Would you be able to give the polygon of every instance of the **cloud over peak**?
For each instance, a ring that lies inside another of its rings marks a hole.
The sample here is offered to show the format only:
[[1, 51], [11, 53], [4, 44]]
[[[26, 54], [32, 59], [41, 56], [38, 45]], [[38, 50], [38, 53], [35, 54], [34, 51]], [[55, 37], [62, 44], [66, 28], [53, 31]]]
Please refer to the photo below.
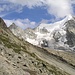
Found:
[[32, 28], [36, 27], [36, 22], [32, 21], [31, 21], [28, 19], [16, 19], [10, 20], [4, 19], [5, 22], [8, 27], [13, 23], [15, 23], [15, 24], [23, 29], [30, 28], [28, 27]]
[[61, 18], [69, 14], [72, 14], [73, 13], [71, 5], [70, 0], [47, 0], [48, 10], [47, 8], [48, 12], [49, 13], [53, 15], [57, 18]]

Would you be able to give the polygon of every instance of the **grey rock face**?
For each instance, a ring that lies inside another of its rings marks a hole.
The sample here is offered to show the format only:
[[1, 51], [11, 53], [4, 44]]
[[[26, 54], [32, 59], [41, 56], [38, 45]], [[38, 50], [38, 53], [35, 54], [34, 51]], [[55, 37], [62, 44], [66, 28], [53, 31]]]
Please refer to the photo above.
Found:
[[34, 39], [38, 36], [34, 33], [34, 30], [30, 28], [28, 28], [24, 30], [25, 34], [27, 35], [26, 38]]
[[1, 17], [0, 19], [0, 27], [4, 29], [4, 28], [8, 28], [7, 27], [5, 23]]
[[17, 26], [13, 23], [13, 24], [9, 26], [9, 28], [12, 32], [13, 34], [17, 36], [21, 39], [24, 39], [26, 41], [27, 38], [34, 39], [36, 38], [36, 36], [32, 29], [30, 28], [26, 28], [28, 29], [24, 30]]
[[9, 29], [13, 29], [11, 28], [16, 29], [18, 26], [15, 25], [15, 23], [11, 23], [13, 24], [9, 26]]
[[66, 34], [67, 44], [71, 47], [75, 46], [75, 18], [74, 20], [70, 20], [67, 22], [66, 23], [66, 31], [67, 33]]
[[59, 31], [55, 31], [53, 35], [53, 39], [54, 38], [56, 42], [59, 42], [59, 38], [61, 37], [61, 33], [60, 35]]
[[9, 28], [12, 32], [13, 34], [17, 36], [21, 39], [26, 39], [26, 36], [24, 30], [17, 26], [13, 23], [9, 26]]
[[48, 31], [44, 26], [41, 30], [40, 28], [40, 33], [44, 33], [42, 34], [48, 33]]
[[48, 42], [45, 38], [43, 41], [42, 39], [42, 43], [41, 46], [44, 47], [48, 47]]
[[[53, 35], [54, 42], [53, 44], [53, 40], [51, 43], [54, 45], [52, 45], [54, 49], [58, 49], [61, 50], [59, 49], [64, 50], [70, 50], [68, 49], [74, 50], [75, 48], [75, 18], [71, 18], [73, 19], [67, 21], [67, 22], [64, 23], [65, 28], [63, 30], [66, 32], [63, 36], [61, 32], [62, 30], [61, 31], [57, 30], [54, 31], [52, 35]], [[51, 46], [50, 45], [50, 47], [51, 47]]]

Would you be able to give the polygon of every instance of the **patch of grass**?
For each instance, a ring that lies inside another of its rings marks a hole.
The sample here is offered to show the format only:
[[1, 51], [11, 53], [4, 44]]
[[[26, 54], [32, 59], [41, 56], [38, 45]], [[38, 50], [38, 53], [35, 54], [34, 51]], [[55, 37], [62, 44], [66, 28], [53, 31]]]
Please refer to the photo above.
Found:
[[19, 53], [20, 49], [21, 51], [21, 46], [16, 44], [17, 43], [11, 43], [10, 39], [9, 38], [9, 37], [4, 36], [6, 35], [1, 35], [0, 38], [0, 42], [3, 42], [4, 46], [9, 47], [7, 48], [12, 48], [15, 52]]

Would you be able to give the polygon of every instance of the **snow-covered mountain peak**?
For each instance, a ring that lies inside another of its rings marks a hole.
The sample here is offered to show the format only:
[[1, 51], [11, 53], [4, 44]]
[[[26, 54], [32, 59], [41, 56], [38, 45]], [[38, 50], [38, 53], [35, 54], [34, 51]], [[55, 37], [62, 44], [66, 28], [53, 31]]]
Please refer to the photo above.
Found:
[[18, 26], [14, 23], [12, 23], [9, 27], [9, 29], [13, 30], [17, 30], [19, 32], [24, 30]]
[[18, 29], [20, 28], [18, 26], [15, 30], [13, 26], [12, 30], [10, 27], [10, 29], [15, 35], [21, 37], [19, 38], [23, 38], [26, 42], [27, 41], [32, 44], [35, 45], [40, 46], [47, 47], [55, 49], [71, 49], [70, 45], [71, 46], [73, 46], [74, 48], [75, 44], [75, 38], [74, 40], [75, 36], [75, 18], [71, 15], [66, 16], [64, 19], [63, 19], [57, 22], [48, 24], [44, 23], [39, 24], [39, 26], [34, 29], [28, 28], [25, 30]]
[[66, 19], [69, 20], [73, 19], [73, 17], [70, 13], [67, 17], [66, 15]]
[[68, 21], [69, 20], [73, 19], [73, 16], [71, 15], [66, 16], [64, 19], [63, 19], [54, 23], [46, 24], [47, 23], [42, 23], [37, 27], [37, 31], [39, 31], [39, 30], [44, 28], [48, 30], [49, 31], [57, 30], [64, 27], [64, 23]]
[[12, 28], [16, 29], [18, 26], [14, 23], [13, 23], [9, 26], [12, 30]]

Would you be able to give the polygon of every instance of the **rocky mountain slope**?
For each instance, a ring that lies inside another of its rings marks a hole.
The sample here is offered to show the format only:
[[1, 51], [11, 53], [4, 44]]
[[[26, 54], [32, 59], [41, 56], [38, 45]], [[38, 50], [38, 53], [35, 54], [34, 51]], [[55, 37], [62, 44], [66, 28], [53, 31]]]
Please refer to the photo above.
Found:
[[[0, 75], [74, 75], [75, 73], [75, 61], [73, 60], [71, 60], [71, 63], [69, 60], [70, 57], [72, 59], [75, 59], [75, 57], [71, 52], [71, 54], [67, 53], [69, 52], [65, 53], [65, 57], [68, 54], [69, 56], [69, 58], [65, 59], [66, 58], [61, 56], [63, 55], [57, 55], [57, 53], [54, 53], [57, 51], [51, 52], [48, 48], [48, 50], [41, 48], [38, 47], [31, 44], [27, 42], [22, 39], [20, 39], [14, 35], [13, 34], [7, 27], [3, 20], [0, 17]], [[61, 54], [63, 52], [59, 53]]]
[[34, 29], [31, 29], [29, 28], [25, 30], [23, 30], [18, 27], [17, 28], [15, 24], [15, 28], [11, 26], [9, 28], [15, 35], [20, 37], [21, 38], [22, 38], [30, 43], [34, 45], [45, 47], [47, 47], [53, 49], [70, 50], [75, 51], [75, 18], [72, 16], [70, 15], [66, 17], [62, 20], [51, 24], [49, 24], [41, 23], [39, 26]]

